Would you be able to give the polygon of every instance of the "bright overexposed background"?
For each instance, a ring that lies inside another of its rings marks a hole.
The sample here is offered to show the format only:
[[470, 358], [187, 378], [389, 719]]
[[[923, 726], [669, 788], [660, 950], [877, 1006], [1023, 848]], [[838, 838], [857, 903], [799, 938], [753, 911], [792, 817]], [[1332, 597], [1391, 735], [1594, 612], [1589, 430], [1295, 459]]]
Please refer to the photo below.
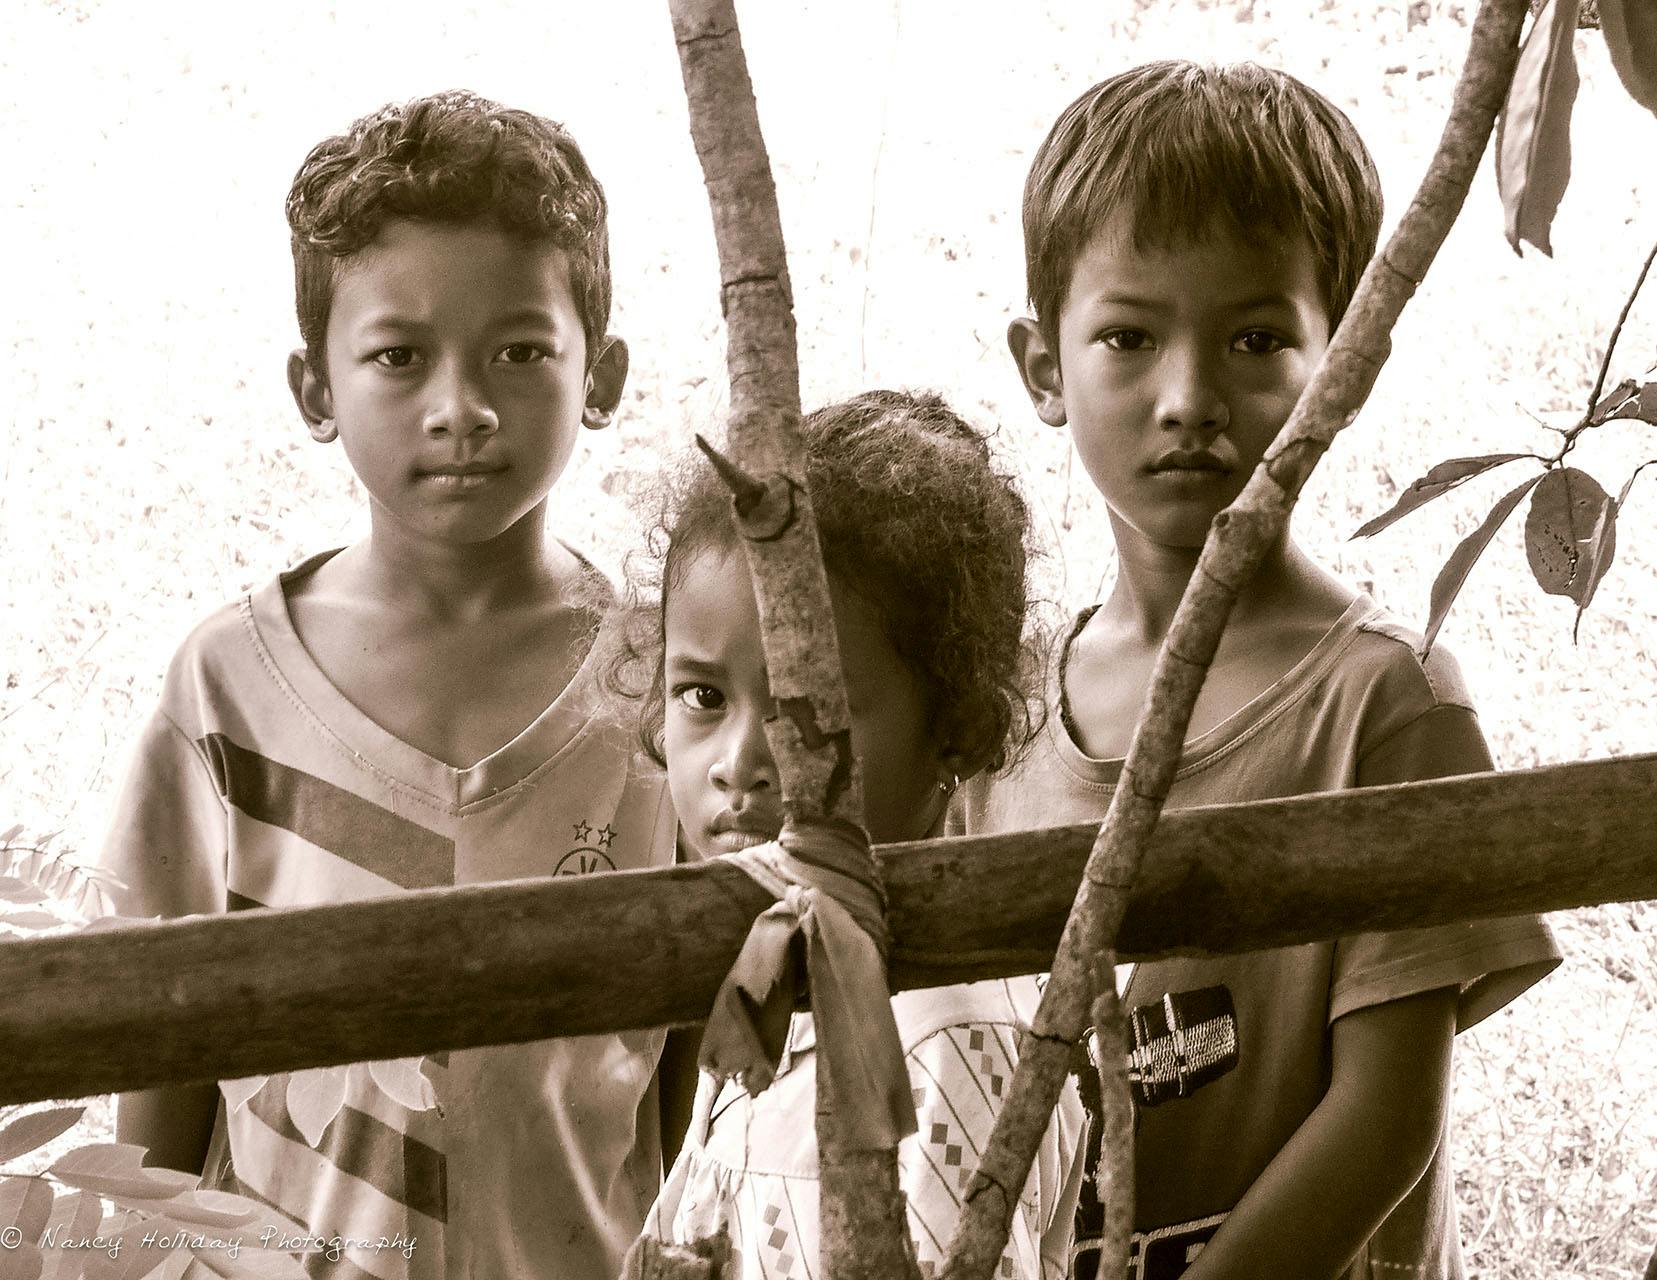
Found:
[[[694, 431], [718, 425], [725, 389], [714, 248], [664, 3], [501, 0], [497, 3], [130, 4], [109, 0], [12, 0], [0, 59], [1, 238], [0, 378], [10, 414], [0, 473], [5, 688], [0, 694], [0, 821], [90, 858], [130, 739], [155, 700], [167, 658], [196, 619], [309, 552], [357, 537], [366, 517], [341, 453], [309, 442], [287, 397], [282, 361], [296, 339], [282, 197], [308, 146], [384, 101], [459, 86], [563, 120], [579, 138], [611, 198], [616, 330], [632, 342], [634, 369], [620, 424], [589, 443], [553, 495], [556, 528], [614, 570], [641, 535], [627, 495]], [[1377, 156], [1393, 217], [1408, 200], [1442, 124], [1473, 7], [1445, 0], [1000, 0], [861, 0], [792, 4], [752, 1], [739, 7], [790, 246], [807, 406], [875, 385], [935, 387], [995, 437], [1004, 463], [1023, 474], [1038, 515], [1044, 594], [1053, 613], [1098, 598], [1113, 568], [1102, 512], [1060, 433], [1039, 427], [1020, 392], [1002, 337], [1024, 294], [1018, 199], [1029, 156], [1058, 110], [1092, 81], [1148, 57], [1253, 58], [1295, 72], [1348, 110]], [[1622, 93], [1597, 33], [1582, 32], [1573, 182], [1556, 225], [1554, 259], [1508, 249], [1488, 164], [1439, 262], [1404, 319], [1369, 407], [1321, 465], [1296, 520], [1300, 539], [1418, 626], [1436, 567], [1516, 475], [1483, 478], [1367, 543], [1346, 536], [1432, 463], [1453, 455], [1543, 447], [1585, 399], [1605, 337], [1657, 228], [1657, 124]], [[1457, 1143], [1465, 1234], [1478, 1276], [1636, 1276], [1657, 1240], [1657, 942], [1657, 910], [1616, 905], [1558, 918], [1570, 959], [1556, 977], [1460, 1042]], [[1446, 628], [1504, 768], [1657, 749], [1657, 475], [1647, 473], [1621, 522], [1618, 556], [1573, 646], [1570, 605], [1530, 583], [1516, 520], [1475, 573]], [[1651, 428], [1624, 424], [1590, 437], [1578, 456], [1613, 491], [1653, 448]], [[1657, 295], [1635, 309], [1614, 375], [1639, 373], [1657, 359]]]

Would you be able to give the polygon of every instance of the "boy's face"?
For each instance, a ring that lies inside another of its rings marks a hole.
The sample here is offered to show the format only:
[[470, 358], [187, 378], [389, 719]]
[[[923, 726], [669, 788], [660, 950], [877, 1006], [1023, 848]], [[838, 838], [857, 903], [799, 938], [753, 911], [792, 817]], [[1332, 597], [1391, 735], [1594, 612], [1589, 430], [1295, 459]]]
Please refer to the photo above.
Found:
[[393, 221], [372, 245], [340, 264], [326, 336], [326, 373], [312, 369], [298, 352], [290, 360], [290, 385], [315, 438], [326, 441], [337, 435], [369, 496], [376, 530], [457, 546], [485, 543], [544, 510], [545, 497], [569, 460], [580, 424], [606, 425], [627, 372], [625, 346], [612, 340], [589, 369], [583, 325], [571, 294], [566, 256], [556, 247], [525, 241], [492, 227]]
[[1304, 239], [1243, 239], [1225, 230], [1175, 248], [1139, 250], [1119, 217], [1106, 225], [1077, 259], [1057, 327], [1057, 351], [1052, 350], [1033, 320], [1014, 321], [1008, 337], [1039, 417], [1052, 425], [1068, 425], [1081, 460], [1110, 509], [1119, 542], [1136, 537], [1165, 548], [1201, 548], [1212, 518], [1237, 496], [1293, 407], [1329, 341], [1330, 327], [1313, 252]]
[[[681, 570], [665, 598], [665, 708], [663, 741], [670, 792], [687, 841], [700, 857], [710, 857], [774, 840], [784, 821], [779, 776], [763, 727], [774, 712], [755, 597], [747, 562], [740, 549], [697, 551]], [[932, 740], [921, 688], [887, 636], [872, 605], [831, 582], [833, 609], [845, 674], [853, 744], [863, 768], [866, 830], [876, 843], [920, 839], [941, 819], [944, 796], [939, 787], [954, 763]]]

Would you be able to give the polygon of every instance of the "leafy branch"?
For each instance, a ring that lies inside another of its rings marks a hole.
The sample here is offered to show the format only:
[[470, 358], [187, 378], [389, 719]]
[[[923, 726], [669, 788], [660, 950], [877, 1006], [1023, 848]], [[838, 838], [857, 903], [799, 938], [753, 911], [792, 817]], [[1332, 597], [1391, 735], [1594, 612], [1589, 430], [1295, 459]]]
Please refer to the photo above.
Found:
[[1564, 463], [1584, 433], [1622, 419], [1657, 425], [1657, 381], [1625, 379], [1608, 393], [1602, 395], [1619, 338], [1657, 257], [1657, 245], [1646, 257], [1614, 325], [1581, 418], [1562, 433], [1555, 453], [1511, 452], [1445, 460], [1405, 488], [1391, 508], [1362, 525], [1352, 537], [1369, 537], [1469, 480], [1510, 463], [1528, 459], [1540, 464], [1540, 472], [1503, 494], [1478, 527], [1455, 547], [1433, 582], [1422, 653], [1431, 648], [1455, 600], [1479, 558], [1528, 494], [1531, 499], [1525, 531], [1527, 559], [1536, 582], [1548, 593], [1567, 596], [1578, 604], [1572, 636], [1575, 641], [1582, 617], [1614, 560], [1618, 519], [1639, 474], [1657, 458], [1637, 465], [1614, 499], [1590, 473]]
[[[40, 1172], [9, 1167], [64, 1137], [85, 1117], [85, 1106], [62, 1106], [30, 1111], [10, 1108], [0, 1115], [0, 1267], [2, 1280], [134, 1280], [162, 1269], [162, 1275], [180, 1276], [191, 1263], [227, 1280], [303, 1280], [307, 1272], [290, 1250], [307, 1235], [301, 1224], [245, 1196], [200, 1187], [199, 1176], [144, 1165], [146, 1148], [124, 1143], [92, 1143], [68, 1150]], [[48, 850], [52, 835], [26, 843], [19, 825], [0, 838], [6, 874], [0, 876], [0, 921], [12, 934], [35, 935], [86, 926], [86, 902], [107, 903], [108, 876], [94, 868], [83, 868]], [[94, 913], [94, 922], [113, 917]]]
[[[1506, 453], [1444, 460], [1406, 488], [1392, 508], [1362, 525], [1352, 537], [1368, 537], [1478, 475], [1527, 457], [1541, 464], [1541, 472], [1502, 495], [1478, 527], [1455, 547], [1432, 584], [1422, 655], [1429, 650], [1477, 560], [1527, 495], [1526, 552], [1533, 577], [1546, 593], [1567, 596], [1577, 604], [1572, 638], [1615, 556], [1617, 521], [1638, 475], [1657, 458], [1637, 465], [1614, 500], [1591, 474], [1564, 463], [1584, 433], [1625, 418], [1657, 426], [1657, 381], [1626, 379], [1602, 395], [1620, 335], [1657, 257], [1657, 245], [1647, 256], [1614, 325], [1581, 418], [1564, 432], [1554, 454]], [[1496, 172], [1509, 241], [1517, 253], [1525, 241], [1551, 255], [1551, 225], [1570, 176], [1569, 131], [1577, 84], [1574, 41], [1583, 0], [1548, 0], [1540, 6], [1522, 49], [1496, 130]], [[1657, 9], [1646, 0], [1601, 0], [1596, 11], [1615, 69], [1634, 100], [1657, 114]]]

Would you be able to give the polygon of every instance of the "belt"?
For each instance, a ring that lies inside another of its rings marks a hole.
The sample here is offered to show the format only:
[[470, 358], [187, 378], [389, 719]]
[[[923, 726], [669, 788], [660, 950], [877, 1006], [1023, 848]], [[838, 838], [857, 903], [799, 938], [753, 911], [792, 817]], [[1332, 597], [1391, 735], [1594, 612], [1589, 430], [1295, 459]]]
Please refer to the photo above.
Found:
[[[1195, 1259], [1223, 1222], [1226, 1215], [1217, 1214], [1210, 1217], [1131, 1234], [1126, 1280], [1177, 1280]], [[1071, 1251], [1069, 1280], [1097, 1280], [1100, 1242], [1095, 1239], [1076, 1242]]]

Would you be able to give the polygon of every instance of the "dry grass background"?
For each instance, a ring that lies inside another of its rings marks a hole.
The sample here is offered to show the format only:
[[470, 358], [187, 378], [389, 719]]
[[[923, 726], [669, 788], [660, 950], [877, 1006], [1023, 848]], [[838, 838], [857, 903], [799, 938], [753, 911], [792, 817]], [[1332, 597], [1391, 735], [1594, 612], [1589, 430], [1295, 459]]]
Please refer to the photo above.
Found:
[[[310, 143], [384, 100], [460, 85], [567, 121], [612, 197], [617, 330], [633, 342], [634, 371], [622, 422], [591, 443], [554, 494], [556, 526], [614, 569], [640, 534], [625, 499], [665, 451], [718, 420], [724, 384], [714, 251], [663, 5], [647, 0], [596, 6], [553, 1], [129, 5], [97, 0], [13, 0], [1, 62], [7, 258], [0, 353], [12, 417], [0, 477], [6, 681], [0, 697], [0, 826], [20, 822], [86, 854], [95, 846], [127, 743], [155, 699], [168, 655], [196, 619], [309, 551], [357, 536], [363, 513], [341, 455], [310, 444], [288, 402], [280, 369], [295, 336], [281, 202], [294, 168]], [[740, 7], [793, 257], [807, 404], [875, 385], [935, 386], [997, 435], [1004, 459], [1027, 479], [1045, 540], [1044, 591], [1055, 610], [1096, 598], [1112, 569], [1099, 507], [1057, 433], [1039, 428], [1023, 401], [1000, 338], [1023, 293], [1017, 198], [1029, 154], [1058, 110], [1091, 81], [1145, 57], [1254, 58], [1292, 70], [1349, 110], [1377, 155], [1394, 213], [1405, 203], [1436, 138], [1465, 41], [1466, 0], [1056, 0], [1020, 3], [849, 0], [791, 5], [752, 1]], [[1303, 503], [1297, 531], [1334, 568], [1419, 623], [1435, 568], [1503, 486], [1485, 479], [1366, 544], [1345, 535], [1442, 456], [1538, 446], [1584, 397], [1608, 328], [1657, 227], [1657, 124], [1626, 101], [1595, 33], [1582, 33], [1574, 184], [1560, 215], [1553, 261], [1507, 250], [1488, 167], [1432, 276], [1395, 334], [1395, 353], [1365, 413], [1324, 462]], [[1558, 975], [1460, 1042], [1456, 1098], [1464, 1232], [1474, 1273], [1499, 1277], [1636, 1276], [1657, 1242], [1657, 910], [1619, 905], [1558, 918], [1569, 959]], [[1471, 682], [1498, 757], [1507, 768], [1657, 749], [1657, 477], [1645, 478], [1624, 521], [1615, 564], [1574, 647], [1568, 606], [1531, 586], [1513, 528], [1476, 572], [1444, 634]], [[1579, 450], [1609, 489], [1651, 450], [1650, 430], [1622, 425]], [[1620, 371], [1635, 373], [1657, 358], [1657, 295], [1625, 333]]]

